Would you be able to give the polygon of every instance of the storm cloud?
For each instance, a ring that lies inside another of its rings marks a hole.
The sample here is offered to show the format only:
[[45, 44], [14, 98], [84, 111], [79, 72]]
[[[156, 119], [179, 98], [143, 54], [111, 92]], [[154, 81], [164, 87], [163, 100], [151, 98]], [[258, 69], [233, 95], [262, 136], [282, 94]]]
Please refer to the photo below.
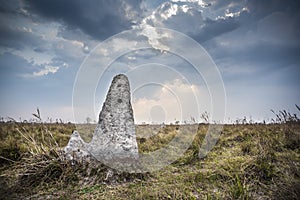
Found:
[[112, 35], [124, 30], [130, 29], [131, 25], [140, 20], [142, 16], [141, 4], [142, 0], [132, 0], [128, 1], [118, 0], [114, 1], [100, 0], [87, 0], [85, 1], [77, 0], [26, 0], [27, 5], [26, 9], [31, 12], [50, 20], [60, 21], [69, 29], [77, 30], [77, 28], [94, 38], [102, 40]]

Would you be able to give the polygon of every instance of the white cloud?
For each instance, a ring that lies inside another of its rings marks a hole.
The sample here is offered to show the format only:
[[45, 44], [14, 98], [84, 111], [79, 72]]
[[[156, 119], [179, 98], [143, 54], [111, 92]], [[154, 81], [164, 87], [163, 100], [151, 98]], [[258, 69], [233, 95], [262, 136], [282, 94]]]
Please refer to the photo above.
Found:
[[59, 69], [59, 67], [55, 66], [45, 66], [45, 68], [40, 70], [41, 71], [35, 72], [33, 72], [33, 76], [37, 77], [38, 76], [42, 76], [46, 75], [50, 73], [55, 74]]
[[209, 5], [201, 0], [171, 0], [171, 2], [175, 2], [178, 3], [176, 2], [187, 3], [191, 3], [196, 4], [202, 7], [205, 7]]
[[[165, 20], [166, 20], [171, 17], [176, 15], [178, 11], [178, 5], [176, 4], [172, 4], [166, 5], [168, 4], [162, 4], [164, 5], [160, 8], [163, 10], [165, 11], [160, 13], [160, 17]], [[164, 10], [164, 9], [166, 6], [167, 8]]]
[[198, 13], [193, 10], [191, 6], [185, 5], [179, 5], [175, 3], [169, 2], [164, 2], [157, 8], [148, 16], [143, 19], [139, 25], [132, 27], [136, 29], [142, 30], [141, 31], [140, 35], [146, 36], [148, 38], [148, 42], [153, 48], [161, 51], [161, 52], [165, 51], [169, 51], [171, 49], [165, 43], [165, 41], [173, 37], [165, 32], [158, 31], [155, 27], [169, 28], [177, 30], [182, 29], [186, 30], [187, 32], [192, 31], [197, 31], [199, 26], [199, 18], [201, 24], [201, 12], [199, 17]]
[[169, 49], [170, 48], [166, 45], [164, 45], [162, 41], [166, 38], [171, 37], [166, 33], [159, 33], [156, 28], [152, 27], [148, 25], [142, 25], [143, 30], [142, 28], [141, 35], [142, 35], [146, 36], [148, 39], [148, 43], [155, 49], [162, 51], [168, 51]]
[[14, 53], [15, 54], [23, 58], [33, 65], [42, 65], [48, 63], [50, 63], [54, 56], [55, 55], [44, 52], [43, 53], [34, 51], [34, 49], [30, 48], [26, 48], [20, 51], [20, 50], [13, 51]]
[[87, 44], [83, 44], [85, 45], [82, 47], [84, 53], [89, 53], [90, 51], [89, 46]]
[[136, 23], [136, 19], [138, 19], [140, 14], [134, 7], [125, 1], [121, 1], [121, 4], [124, 11], [125, 15], [126, 18], [133, 23]]
[[[66, 67], [79, 65], [83, 61], [85, 54], [90, 52], [90, 48], [94, 48], [92, 47], [95, 46], [96, 42], [87, 38], [82, 36], [74, 38], [66, 38], [59, 34], [59, 31], [63, 25], [55, 22], [52, 22], [48, 24], [44, 24], [39, 22], [33, 23], [26, 21], [26, 25], [15, 28], [20, 32], [26, 32], [29, 38], [30, 39], [35, 37], [33, 46], [24, 46], [23, 48], [15, 49], [8, 49], [14, 54], [19, 56], [25, 59], [33, 67], [28, 69], [22, 74], [19, 75], [22, 77], [29, 78], [46, 75], [50, 73], [54, 74], [58, 71], [60, 67]], [[31, 71], [31, 68], [36, 70]]]
[[77, 46], [83, 48], [84, 47], [84, 43], [80, 41], [76, 40], [74, 40], [70, 42], [75, 46]]
[[64, 62], [62, 65], [64, 67], [68, 68], [69, 66], [69, 64]]
[[32, 33], [32, 29], [24, 26], [20, 27], [17, 27], [17, 31], [18, 30], [23, 32]]
[[134, 56], [128, 56], [127, 59], [130, 60], [136, 60], [136, 57]]
[[242, 7], [242, 10], [235, 12], [230, 12], [229, 9], [226, 9], [225, 13], [225, 17], [226, 17], [229, 18], [227, 17], [235, 18], [233, 17], [238, 17], [242, 14], [241, 13], [245, 12], [249, 12], [248, 8], [244, 7], [243, 9]]
[[[157, 8], [148, 16], [143, 19], [140, 26], [141, 28], [150, 26], [157, 27], [161, 27], [168, 28], [176, 30], [180, 30], [181, 32], [194, 34], [199, 32], [202, 27], [203, 27], [204, 23], [201, 11], [196, 5], [186, 4], [183, 5], [176, 2], [165, 2]], [[152, 36], [152, 38], [157, 38], [157, 33], [149, 33], [148, 35]]]

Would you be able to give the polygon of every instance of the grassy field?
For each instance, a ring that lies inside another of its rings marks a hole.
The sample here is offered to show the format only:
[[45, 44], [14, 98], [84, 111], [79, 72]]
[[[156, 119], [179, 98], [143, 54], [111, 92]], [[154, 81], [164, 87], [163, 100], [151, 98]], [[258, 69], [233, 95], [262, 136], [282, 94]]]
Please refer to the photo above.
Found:
[[[300, 199], [300, 125], [299, 121], [278, 121], [278, 123], [270, 124], [252, 124], [224, 125], [223, 130], [217, 144], [205, 158], [198, 159], [199, 148], [209, 126], [205, 124], [199, 125], [197, 134], [191, 146], [182, 157], [171, 164], [156, 172], [140, 174], [132, 174], [111, 170], [102, 164], [96, 165], [91, 165], [84, 163], [78, 163], [74, 166], [62, 158], [60, 149], [66, 145], [73, 130], [77, 128], [87, 142], [91, 138], [95, 125], [87, 125], [61, 124], [4, 122], [0, 124], [0, 199]], [[139, 152], [149, 152], [161, 147], [169, 142], [174, 136], [180, 125], [154, 126], [137, 126]], [[159, 133], [143, 137], [151, 129]]]

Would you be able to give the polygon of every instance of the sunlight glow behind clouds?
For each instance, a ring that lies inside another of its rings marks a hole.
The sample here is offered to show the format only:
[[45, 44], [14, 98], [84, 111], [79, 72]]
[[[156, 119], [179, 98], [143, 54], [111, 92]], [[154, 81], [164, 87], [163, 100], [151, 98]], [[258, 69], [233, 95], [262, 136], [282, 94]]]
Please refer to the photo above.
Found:
[[[208, 92], [206, 88], [200, 89], [199, 86], [193, 85], [188, 84], [179, 79], [174, 79], [173, 81], [164, 83], [163, 86], [155, 86], [158, 88], [153, 95], [153, 98], [149, 97], [150, 98], [134, 98], [134, 96], [138, 94], [133, 94], [133, 102], [132, 102], [135, 118], [137, 119], [137, 123], [147, 122], [162, 123], [157, 120], [162, 118], [155, 116], [155, 112], [153, 115], [153, 108], [158, 107], [162, 108], [165, 117], [162, 122], [166, 123], [173, 123], [178, 120], [181, 122], [185, 121], [189, 122], [192, 118], [199, 119], [199, 113], [196, 108], [197, 108], [196, 98], [201, 99], [202, 105], [206, 105], [204, 109], [201, 105], [201, 110], [210, 110], [210, 97]], [[182, 112], [183, 109], [186, 112]]]

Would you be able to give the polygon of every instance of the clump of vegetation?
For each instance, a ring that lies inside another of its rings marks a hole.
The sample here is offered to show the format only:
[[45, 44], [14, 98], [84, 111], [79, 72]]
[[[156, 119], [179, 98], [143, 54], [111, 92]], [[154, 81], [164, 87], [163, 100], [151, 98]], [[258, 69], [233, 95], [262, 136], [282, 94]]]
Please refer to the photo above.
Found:
[[[73, 124], [56, 124], [32, 123], [34, 124], [20, 123], [12, 120], [8, 123], [3, 123], [1, 128], [10, 131], [15, 131], [13, 140], [9, 134], [1, 136], [4, 137], [3, 146], [1, 146], [1, 157], [5, 162], [0, 169], [0, 183], [6, 185], [0, 191], [0, 197], [4, 197], [8, 199], [18, 199], [27, 196], [31, 196], [39, 192], [41, 189], [46, 191], [49, 190], [67, 188], [63, 194], [56, 195], [66, 195], [69, 187], [73, 187], [79, 185], [86, 185], [108, 184], [131, 181], [135, 179], [144, 180], [149, 174], [132, 174], [124, 172], [120, 172], [110, 168], [95, 160], [88, 162], [76, 162], [76, 164], [66, 159], [62, 149], [67, 143], [74, 128]], [[42, 122], [38, 109], [34, 116]], [[13, 158], [12, 155], [18, 155]], [[17, 149], [16, 154], [14, 148]]]
[[[225, 125], [218, 141], [212, 150], [206, 157], [199, 159], [199, 149], [203, 141], [209, 124], [199, 124], [197, 132], [192, 143], [183, 156], [171, 164], [158, 171], [146, 174], [133, 174], [118, 172], [99, 163], [78, 163], [74, 165], [64, 158], [61, 150], [67, 143], [72, 132], [76, 128], [74, 124], [50, 123], [22, 123], [13, 121], [0, 124], [0, 153], [1, 157], [0, 176], [0, 197], [4, 199], [15, 199], [26, 198], [43, 199], [47, 198], [56, 199], [299, 199], [300, 183], [300, 150], [299, 145], [300, 123], [298, 117], [283, 111], [274, 116], [283, 118], [282, 120], [276, 119], [271, 124], [243, 123]], [[165, 146], [175, 137], [182, 125], [143, 125], [137, 126], [137, 131], [139, 151], [147, 153]], [[40, 117], [38, 112], [36, 118]], [[149, 130], [156, 132], [152, 134]]]

